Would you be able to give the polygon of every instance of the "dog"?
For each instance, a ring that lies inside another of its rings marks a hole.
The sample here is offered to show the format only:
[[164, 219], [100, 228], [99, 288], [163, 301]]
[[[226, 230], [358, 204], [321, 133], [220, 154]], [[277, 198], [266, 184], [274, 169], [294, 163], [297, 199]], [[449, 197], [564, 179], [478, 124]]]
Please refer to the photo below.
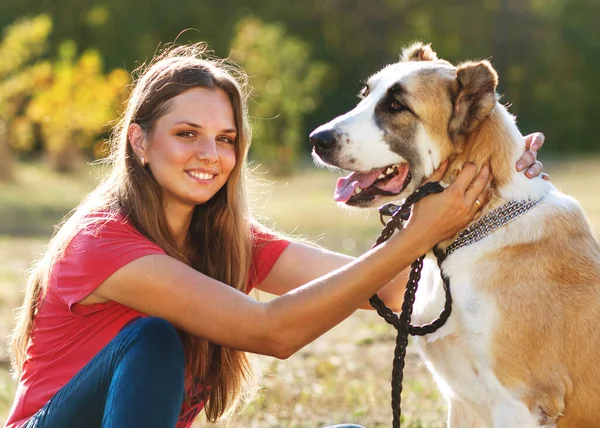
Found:
[[[492, 195], [481, 211], [482, 218], [510, 201], [530, 205], [521, 215], [478, 240], [456, 249], [443, 261], [442, 270], [449, 277], [453, 299], [452, 315], [444, 326], [429, 336], [415, 338], [415, 343], [448, 403], [447, 425], [452, 428], [481, 427], [508, 428], [552, 427], [565, 428], [592, 428], [600, 425], [600, 247], [577, 200], [558, 191], [549, 181], [539, 178], [527, 179], [514, 165], [526, 148], [513, 116], [497, 100], [498, 75], [488, 61], [468, 62], [456, 66], [438, 57], [428, 44], [416, 43], [403, 51], [399, 62], [387, 66], [370, 77], [360, 92], [361, 100], [355, 108], [316, 129], [310, 136], [314, 157], [320, 162], [352, 173], [338, 180], [334, 200], [346, 205], [366, 208], [405, 198], [420, 186], [445, 159], [450, 162], [442, 183], [451, 184], [464, 164], [470, 161], [479, 167], [488, 162], [493, 177], [489, 190]], [[415, 325], [429, 323], [439, 315], [445, 302], [440, 275], [433, 256], [428, 254], [418, 290], [412, 320]], [[456, 237], [437, 245], [447, 251]]]

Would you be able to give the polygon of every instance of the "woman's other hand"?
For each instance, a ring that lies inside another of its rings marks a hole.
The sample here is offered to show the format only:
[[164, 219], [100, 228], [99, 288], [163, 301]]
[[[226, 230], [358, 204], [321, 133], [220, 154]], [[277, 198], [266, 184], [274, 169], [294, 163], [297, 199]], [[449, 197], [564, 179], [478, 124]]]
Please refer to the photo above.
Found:
[[541, 173], [541, 178], [549, 181], [549, 175], [542, 172], [543, 166], [541, 162], [537, 160], [537, 151], [543, 146], [545, 139], [544, 134], [537, 132], [528, 135], [524, 137], [526, 151], [517, 162], [516, 168], [518, 172], [526, 170], [525, 175], [529, 178], [533, 178], [539, 176]]
[[[479, 210], [488, 200], [489, 194], [484, 191], [489, 183], [490, 177], [489, 165], [484, 165], [478, 173], [475, 165], [471, 163], [466, 163], [454, 182], [442, 192], [425, 197], [414, 206], [410, 221], [407, 227], [417, 230], [429, 245], [428, 250], [440, 242], [453, 236], [468, 224]], [[429, 181], [441, 181], [448, 164], [445, 162], [430, 176]]]

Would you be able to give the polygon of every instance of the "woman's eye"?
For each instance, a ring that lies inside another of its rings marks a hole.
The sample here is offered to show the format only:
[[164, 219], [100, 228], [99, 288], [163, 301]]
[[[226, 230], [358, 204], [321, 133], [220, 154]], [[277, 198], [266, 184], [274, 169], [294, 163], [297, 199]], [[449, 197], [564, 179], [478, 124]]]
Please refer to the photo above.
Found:
[[195, 136], [196, 135], [192, 132], [188, 131], [182, 131], [177, 133], [177, 136], [185, 138], [194, 138]]
[[223, 136], [224, 137], [220, 137], [219, 140], [228, 144], [234, 144], [234, 140], [233, 139], [229, 137]]

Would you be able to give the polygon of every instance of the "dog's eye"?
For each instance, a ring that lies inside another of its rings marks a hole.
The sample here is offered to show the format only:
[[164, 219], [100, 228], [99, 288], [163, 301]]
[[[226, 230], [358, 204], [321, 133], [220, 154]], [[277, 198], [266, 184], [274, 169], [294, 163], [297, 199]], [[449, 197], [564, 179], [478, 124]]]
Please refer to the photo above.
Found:
[[391, 109], [395, 111], [401, 111], [406, 109], [406, 106], [405, 106], [398, 101], [397, 100], [393, 100], [390, 104]]

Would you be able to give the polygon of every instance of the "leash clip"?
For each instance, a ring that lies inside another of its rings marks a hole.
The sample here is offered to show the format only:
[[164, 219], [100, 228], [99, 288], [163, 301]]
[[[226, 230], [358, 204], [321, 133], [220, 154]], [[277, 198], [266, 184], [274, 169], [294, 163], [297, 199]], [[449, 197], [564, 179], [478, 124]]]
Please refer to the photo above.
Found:
[[399, 216], [401, 220], [406, 221], [409, 219], [411, 211], [409, 207], [405, 207], [391, 203], [388, 203], [379, 207], [380, 221], [384, 227], [386, 225], [388, 220], [385, 219], [385, 217], [389, 217], [394, 218]]

